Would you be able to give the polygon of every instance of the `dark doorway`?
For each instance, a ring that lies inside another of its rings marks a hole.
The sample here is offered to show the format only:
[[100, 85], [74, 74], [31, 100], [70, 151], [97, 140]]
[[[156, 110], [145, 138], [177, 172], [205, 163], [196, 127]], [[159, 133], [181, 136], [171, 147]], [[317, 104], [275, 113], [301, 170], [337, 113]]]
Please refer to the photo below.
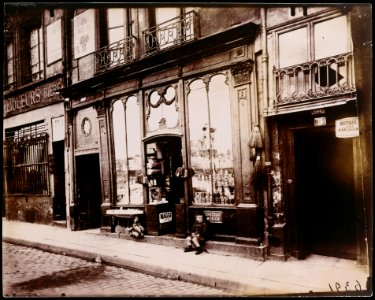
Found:
[[78, 229], [82, 229], [97, 228], [101, 226], [101, 183], [100, 179], [99, 154], [89, 154], [89, 155], [76, 156], [76, 191], [78, 219], [77, 221]]
[[53, 210], [53, 214], [54, 220], [66, 220], [66, 214], [65, 191], [65, 183], [64, 160], [64, 141], [52, 142], [53, 149], [54, 169], [53, 171], [54, 175], [54, 193]]
[[294, 136], [295, 169], [296, 187], [297, 224], [299, 235], [299, 242], [302, 252], [352, 259], [356, 259], [356, 216], [354, 180], [353, 141], [349, 139], [336, 138], [334, 128], [314, 128], [310, 129], [296, 130]]

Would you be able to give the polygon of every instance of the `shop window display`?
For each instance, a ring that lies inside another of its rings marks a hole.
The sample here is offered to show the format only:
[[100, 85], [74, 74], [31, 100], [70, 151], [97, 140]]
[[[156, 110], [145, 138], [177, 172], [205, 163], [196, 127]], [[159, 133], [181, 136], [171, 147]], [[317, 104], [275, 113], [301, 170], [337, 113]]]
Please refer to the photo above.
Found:
[[113, 134], [115, 154], [116, 175], [116, 205], [143, 205], [143, 186], [138, 182], [138, 178], [142, 173], [141, 146], [140, 111], [139, 104], [137, 98], [133, 96], [128, 98], [124, 104], [122, 100], [114, 101], [112, 118], [113, 122]]
[[191, 152], [191, 165], [195, 173], [192, 178], [193, 198], [193, 204], [200, 205], [230, 205], [234, 204], [234, 176], [231, 123], [231, 113], [229, 87], [226, 83], [226, 76], [222, 74], [210, 77], [209, 81], [200, 79], [193, 81], [190, 85], [190, 91], [188, 95], [189, 129]]

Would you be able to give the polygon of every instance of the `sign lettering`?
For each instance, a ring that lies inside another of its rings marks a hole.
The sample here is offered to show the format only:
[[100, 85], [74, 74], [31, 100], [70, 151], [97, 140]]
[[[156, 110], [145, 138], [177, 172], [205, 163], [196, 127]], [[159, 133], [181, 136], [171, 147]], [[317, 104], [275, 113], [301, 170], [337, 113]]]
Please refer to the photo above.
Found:
[[59, 101], [64, 99], [58, 94], [55, 92], [63, 87], [62, 80], [61, 78], [57, 80], [34, 88], [22, 94], [17, 95], [4, 99], [3, 108], [3, 116], [5, 117], [27, 111], [31, 110], [35, 108], [40, 107]]
[[359, 136], [359, 126], [358, 117], [347, 117], [349, 118], [345, 118], [337, 120], [336, 120], [335, 124], [336, 130], [336, 137], [341, 138], [350, 138]]
[[221, 211], [204, 211], [207, 221], [208, 221], [212, 223], [222, 223], [223, 221], [223, 212]]
[[172, 222], [172, 212], [163, 212], [159, 213], [159, 223], [165, 223]]

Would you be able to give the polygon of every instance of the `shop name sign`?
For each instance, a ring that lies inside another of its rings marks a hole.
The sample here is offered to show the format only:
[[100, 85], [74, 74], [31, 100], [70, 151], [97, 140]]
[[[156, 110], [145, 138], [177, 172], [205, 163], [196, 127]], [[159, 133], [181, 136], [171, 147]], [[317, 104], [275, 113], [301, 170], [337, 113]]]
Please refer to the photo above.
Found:
[[222, 223], [223, 221], [223, 212], [221, 211], [204, 211], [207, 221], [208, 221], [212, 223]]
[[341, 119], [335, 121], [336, 137], [341, 138], [350, 138], [359, 136], [359, 126], [358, 117], [350, 117]]
[[171, 222], [172, 220], [172, 212], [163, 212], [159, 213], [159, 222], [160, 224], [165, 223]]
[[5, 117], [13, 115], [31, 110], [35, 108], [41, 107], [55, 102], [63, 100], [63, 98], [56, 91], [63, 87], [62, 78], [60, 78], [52, 82], [46, 83], [42, 85], [26, 91], [26, 92], [4, 99], [4, 104], [3, 116]]

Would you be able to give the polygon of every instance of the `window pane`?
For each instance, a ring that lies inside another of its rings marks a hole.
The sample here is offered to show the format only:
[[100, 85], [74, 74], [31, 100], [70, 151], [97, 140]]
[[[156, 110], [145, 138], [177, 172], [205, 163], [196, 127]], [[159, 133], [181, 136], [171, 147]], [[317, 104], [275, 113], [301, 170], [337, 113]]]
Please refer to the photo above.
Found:
[[124, 108], [123, 104], [121, 100], [117, 100], [113, 105], [113, 134], [115, 154], [116, 171], [117, 199], [116, 203], [119, 205], [121, 204], [123, 205], [128, 204], [129, 200], [129, 189], [127, 177], [128, 168], [127, 167], [126, 155], [125, 114]]
[[308, 49], [307, 28], [301, 28], [296, 30], [295, 30], [279, 35], [279, 52], [280, 68], [297, 64], [308, 61]]
[[30, 46], [32, 47], [37, 45], [38, 43], [38, 29], [35, 29], [31, 31], [30, 38]]
[[193, 197], [193, 204], [212, 204], [212, 176], [210, 156], [210, 143], [208, 131], [209, 131], [208, 105], [206, 88], [202, 80], [195, 80], [190, 86], [190, 92], [188, 96], [189, 133], [190, 134], [191, 156], [191, 165], [195, 172], [194, 176], [192, 177]]
[[124, 26], [124, 19], [125, 9], [117, 8], [107, 9], [108, 28], [111, 28], [119, 26]]
[[111, 44], [115, 42], [117, 42], [124, 39], [125, 38], [124, 27], [121, 27], [117, 28], [109, 30], [109, 44]]
[[318, 59], [336, 55], [339, 54], [349, 52], [348, 39], [347, 27], [346, 16], [342, 16], [331, 20], [315, 24], [314, 29], [315, 53], [315, 59]]
[[130, 204], [143, 204], [143, 187], [141, 183], [137, 183], [137, 179], [142, 173], [141, 148], [141, 131], [140, 124], [141, 116], [140, 109], [137, 97], [131, 97], [127, 100], [126, 107], [126, 119], [127, 141], [127, 146], [129, 174]]
[[218, 204], [234, 204], [234, 176], [233, 161], [231, 119], [230, 94], [228, 85], [225, 82], [226, 78], [224, 75], [217, 75], [211, 79], [209, 87], [209, 95], [210, 115], [211, 127], [210, 131], [211, 135], [212, 159], [213, 165], [213, 182], [214, 190], [213, 203]]
[[178, 111], [176, 107], [175, 97], [176, 95], [174, 87], [169, 87], [164, 95], [164, 99], [159, 95], [157, 91], [153, 91], [150, 96], [149, 100], [150, 108], [150, 113], [149, 117], [147, 121], [149, 126], [148, 131], [154, 131], [159, 129], [172, 128], [176, 127], [178, 123], [179, 119], [179, 115]]
[[9, 61], [9, 59], [13, 58], [13, 43], [11, 43], [7, 45], [7, 58]]

